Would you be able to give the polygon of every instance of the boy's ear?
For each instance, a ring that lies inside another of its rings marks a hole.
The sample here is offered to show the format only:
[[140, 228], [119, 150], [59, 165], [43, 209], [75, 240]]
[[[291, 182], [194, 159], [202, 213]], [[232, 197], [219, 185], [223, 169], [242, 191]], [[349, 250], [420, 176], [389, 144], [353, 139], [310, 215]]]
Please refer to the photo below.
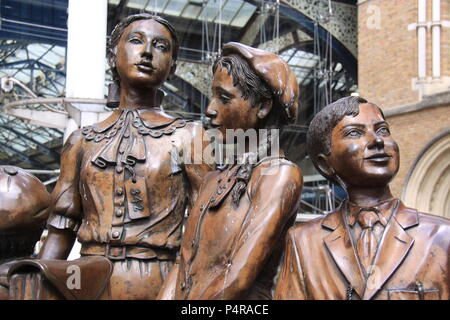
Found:
[[171, 64], [170, 75], [173, 75], [175, 73], [177, 66], [176, 61], [174, 61], [172, 60]]
[[271, 110], [273, 105], [273, 101], [272, 99], [268, 99], [259, 104], [259, 109], [257, 115], [259, 119], [263, 119], [267, 117]]
[[335, 170], [331, 167], [329, 166], [328, 161], [328, 157], [323, 154], [318, 154], [317, 157], [317, 165], [318, 167], [323, 173], [325, 175], [328, 177], [333, 177], [335, 174]]

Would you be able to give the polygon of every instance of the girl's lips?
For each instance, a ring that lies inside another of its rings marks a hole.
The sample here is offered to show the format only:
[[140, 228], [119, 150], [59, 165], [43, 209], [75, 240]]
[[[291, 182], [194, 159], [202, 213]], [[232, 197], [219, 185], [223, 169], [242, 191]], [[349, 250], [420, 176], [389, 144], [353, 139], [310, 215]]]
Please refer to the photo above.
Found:
[[155, 71], [155, 69], [149, 64], [148, 64], [139, 63], [135, 64], [139, 70], [150, 73], [151, 72]]

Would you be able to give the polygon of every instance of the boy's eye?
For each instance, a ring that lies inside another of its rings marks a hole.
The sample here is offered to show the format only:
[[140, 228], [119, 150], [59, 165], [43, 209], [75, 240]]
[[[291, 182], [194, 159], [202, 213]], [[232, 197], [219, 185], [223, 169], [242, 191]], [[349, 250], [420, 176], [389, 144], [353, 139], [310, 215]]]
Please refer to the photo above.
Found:
[[355, 129], [348, 131], [345, 136], [350, 137], [357, 137], [361, 136], [362, 133], [358, 130]]
[[389, 135], [390, 133], [389, 129], [386, 127], [381, 127], [378, 131], [379, 134], [385, 135]]
[[167, 48], [167, 46], [163, 43], [158, 43], [154, 46], [157, 48], [161, 50], [166, 50]]
[[221, 102], [225, 104], [229, 102], [230, 100], [230, 98], [226, 96], [222, 95], [218, 98], [222, 101]]

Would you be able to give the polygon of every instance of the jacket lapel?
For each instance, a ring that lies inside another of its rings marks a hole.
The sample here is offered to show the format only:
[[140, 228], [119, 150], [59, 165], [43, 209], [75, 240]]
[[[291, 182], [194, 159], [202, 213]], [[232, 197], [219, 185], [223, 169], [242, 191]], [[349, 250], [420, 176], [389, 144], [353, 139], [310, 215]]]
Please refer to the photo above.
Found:
[[379, 246], [374, 262], [374, 267], [371, 271], [368, 279], [363, 297], [364, 300], [368, 300], [373, 297], [395, 271], [405, 258], [410, 250], [414, 242], [413, 238], [409, 236], [405, 229], [415, 226], [419, 223], [417, 211], [412, 209], [406, 208], [399, 200], [399, 207], [394, 209], [394, 212], [388, 224], [381, 240]]
[[333, 231], [323, 238], [325, 244], [336, 264], [347, 280], [352, 286], [358, 295], [362, 298], [364, 291], [365, 279], [364, 277], [356, 256], [356, 252], [354, 248], [348, 231], [344, 223], [342, 216], [342, 210], [338, 210], [328, 215], [323, 221], [322, 226]]

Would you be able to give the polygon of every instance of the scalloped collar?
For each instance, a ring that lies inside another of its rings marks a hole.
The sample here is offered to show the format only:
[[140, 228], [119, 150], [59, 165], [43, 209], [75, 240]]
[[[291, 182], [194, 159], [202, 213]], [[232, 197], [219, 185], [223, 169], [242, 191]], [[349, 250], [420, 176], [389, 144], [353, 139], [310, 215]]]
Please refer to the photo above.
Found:
[[171, 124], [179, 118], [177, 118], [167, 114], [159, 108], [132, 109], [126, 108], [121, 108], [114, 110], [112, 114], [106, 119], [100, 122], [92, 125], [93, 132], [100, 133], [104, 132], [113, 126], [118, 120], [124, 112], [133, 111], [137, 111], [141, 120], [147, 128], [153, 129], [162, 127]]

